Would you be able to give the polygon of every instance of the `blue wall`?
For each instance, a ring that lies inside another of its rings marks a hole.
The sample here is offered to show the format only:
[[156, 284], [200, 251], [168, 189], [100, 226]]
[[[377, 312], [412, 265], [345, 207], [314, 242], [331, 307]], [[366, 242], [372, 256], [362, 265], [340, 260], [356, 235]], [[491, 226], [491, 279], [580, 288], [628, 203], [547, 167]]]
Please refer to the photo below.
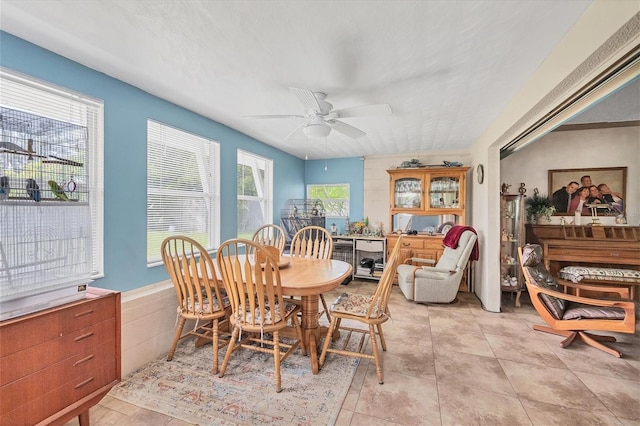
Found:
[[104, 101], [104, 132], [105, 202], [104, 247], [105, 277], [97, 280], [93, 285], [116, 290], [125, 291], [167, 279], [167, 275], [163, 266], [146, 268], [146, 201], [147, 119], [152, 119], [221, 142], [221, 241], [236, 237], [236, 150], [240, 148], [271, 159], [274, 163], [274, 221], [278, 222], [281, 208], [288, 198], [305, 198], [305, 161], [271, 147], [223, 125], [149, 94], [137, 88], [34, 45], [4, 32], [0, 32], [0, 65], [5, 67]]
[[[353, 157], [349, 158], [345, 158], [322, 160], [310, 160], [306, 162], [305, 173], [305, 180], [306, 184], [319, 184], [346, 183], [350, 184], [350, 220], [353, 221], [363, 219], [364, 181], [364, 162], [362, 158], [358, 157]], [[326, 226], [328, 230], [332, 222], [336, 224], [339, 232], [343, 231], [345, 226], [345, 220], [340, 220], [331, 218], [327, 220]], [[325, 165], [328, 167], [325, 172]]]

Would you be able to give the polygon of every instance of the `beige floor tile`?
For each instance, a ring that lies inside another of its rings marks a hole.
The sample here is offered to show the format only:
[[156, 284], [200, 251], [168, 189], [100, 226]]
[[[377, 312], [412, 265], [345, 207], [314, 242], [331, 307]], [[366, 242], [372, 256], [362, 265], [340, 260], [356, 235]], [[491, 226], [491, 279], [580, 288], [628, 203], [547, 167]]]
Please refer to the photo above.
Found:
[[488, 357], [469, 354], [458, 352], [448, 352], [436, 350], [436, 376], [438, 383], [448, 383], [467, 387], [483, 391], [487, 391], [511, 397], [516, 397], [515, 392], [497, 359]]
[[[640, 372], [630, 362], [629, 357], [619, 358], [613, 356], [605, 352], [587, 345], [581, 342], [575, 342], [565, 350], [558, 345], [551, 345], [550, 348], [564, 363], [571, 371], [578, 372], [585, 372], [610, 377], [616, 377], [625, 379], [640, 380]], [[616, 349], [621, 349], [619, 345], [615, 345]]]
[[351, 421], [350, 426], [392, 426], [401, 425], [400, 423], [396, 423], [383, 420], [375, 417], [362, 414], [358, 413], [354, 413]]
[[476, 425], [499, 426], [531, 425], [529, 417], [516, 396], [509, 396], [462, 384], [446, 383], [438, 380], [438, 391], [440, 407], [442, 418], [442, 425]]
[[510, 360], [558, 368], [566, 368], [560, 357], [553, 352], [543, 341], [532, 339], [521, 340], [511, 336], [485, 333], [486, 338], [497, 358]]
[[574, 373], [567, 369], [542, 366], [507, 360], [499, 360], [511, 384], [519, 396], [532, 400], [555, 405], [606, 414], [611, 414], [601, 401], [594, 394]]
[[385, 374], [392, 371], [416, 377], [435, 376], [435, 367], [433, 349], [430, 342], [416, 341], [408, 340], [405, 335], [405, 339], [401, 341], [396, 341], [388, 340], [388, 350], [383, 353], [383, 367]]
[[393, 320], [412, 322], [420, 324], [429, 320], [429, 310], [427, 306], [414, 303], [408, 300], [404, 300], [393, 304], [389, 304], [389, 309]]
[[385, 384], [380, 385], [377, 380], [374, 366], [370, 364], [369, 368], [355, 412], [393, 423], [408, 425], [426, 424], [439, 425], [440, 419], [435, 378], [414, 377], [393, 372], [385, 372]]
[[355, 374], [351, 384], [341, 408], [344, 409], [353, 411], [356, 405], [367, 373], [368, 365], [368, 360], [361, 359], [359, 363]]
[[[405, 342], [416, 343], [416, 341], [431, 344], [431, 334], [429, 325], [430, 323], [428, 318], [423, 321], [425, 322], [418, 323], [407, 321], [403, 321], [393, 318], [382, 325], [385, 340], [393, 341], [399, 344]], [[419, 339], [415, 338], [419, 335]]]
[[436, 352], [445, 354], [455, 352], [462, 352], [467, 354], [478, 355], [488, 357], [494, 357], [494, 353], [489, 345], [482, 332], [465, 330], [453, 331], [438, 331], [432, 330], [432, 343]]
[[621, 422], [609, 413], [604, 413], [588, 411], [581, 409], [577, 409], [535, 401], [524, 398], [519, 398], [534, 426], [555, 426], [578, 425], [621, 425]]
[[517, 337], [521, 339], [532, 339], [536, 338], [536, 332], [524, 321], [516, 315], [512, 315], [508, 318], [502, 318], [484, 315], [475, 316], [478, 324], [484, 333]]
[[352, 420], [354, 412], [350, 410], [346, 410], [345, 408], [341, 409], [339, 413], [334, 426], [347, 426], [351, 425]]
[[635, 376], [634, 380], [627, 380], [619, 378], [604, 377], [599, 375], [582, 372], [575, 373], [578, 377], [597, 397], [611, 412], [622, 418], [638, 421], [640, 421], [640, 382]]
[[465, 310], [434, 310], [430, 310], [430, 323], [432, 331], [443, 332], [456, 333], [461, 330], [466, 330], [480, 333], [482, 331], [475, 319], [474, 315], [472, 313]]

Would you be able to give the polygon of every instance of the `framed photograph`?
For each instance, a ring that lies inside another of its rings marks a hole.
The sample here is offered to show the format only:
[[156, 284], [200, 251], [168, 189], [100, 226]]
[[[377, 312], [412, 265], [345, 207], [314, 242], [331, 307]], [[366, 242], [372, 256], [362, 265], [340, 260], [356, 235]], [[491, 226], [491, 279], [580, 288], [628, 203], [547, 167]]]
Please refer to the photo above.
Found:
[[[571, 182], [578, 182], [578, 188], [594, 185], [602, 189], [601, 194], [603, 198], [610, 206], [609, 211], [601, 214], [613, 215], [617, 215], [625, 212], [626, 187], [627, 167], [608, 167], [606, 168], [589, 168], [567, 169], [548, 170], [549, 198], [552, 198], [554, 193], [566, 186]], [[567, 213], [557, 212], [556, 214], [562, 215]]]

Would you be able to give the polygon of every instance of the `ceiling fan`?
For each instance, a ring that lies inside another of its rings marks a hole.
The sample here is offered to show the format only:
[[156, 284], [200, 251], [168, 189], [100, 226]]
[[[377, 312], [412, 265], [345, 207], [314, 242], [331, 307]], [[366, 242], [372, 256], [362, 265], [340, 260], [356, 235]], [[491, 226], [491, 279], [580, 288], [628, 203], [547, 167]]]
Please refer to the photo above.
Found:
[[304, 115], [266, 115], [246, 116], [252, 118], [270, 119], [275, 118], [301, 118], [305, 119], [305, 123], [301, 125], [289, 134], [285, 140], [290, 138], [300, 131], [308, 138], [325, 138], [333, 130], [355, 139], [367, 135], [364, 131], [338, 120], [340, 118], [350, 118], [354, 117], [388, 115], [393, 113], [388, 104], [374, 104], [357, 106], [334, 110], [333, 105], [325, 100], [327, 95], [321, 92], [315, 92], [305, 89], [290, 87], [289, 89], [295, 94], [302, 104], [304, 108]]

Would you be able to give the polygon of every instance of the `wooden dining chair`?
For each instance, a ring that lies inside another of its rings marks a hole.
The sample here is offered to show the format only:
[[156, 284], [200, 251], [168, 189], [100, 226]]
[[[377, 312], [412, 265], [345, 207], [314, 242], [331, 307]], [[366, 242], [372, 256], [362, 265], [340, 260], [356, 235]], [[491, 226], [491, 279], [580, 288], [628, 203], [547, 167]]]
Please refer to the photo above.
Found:
[[[293, 235], [290, 248], [290, 256], [311, 258], [318, 259], [331, 259], [333, 252], [333, 248], [334, 244], [333, 239], [329, 231], [322, 227], [318, 226], [308, 226], [302, 228]], [[331, 321], [330, 313], [324, 296], [320, 293], [320, 300], [323, 306], [323, 310], [319, 312], [319, 318], [324, 314], [329, 322]]]
[[[233, 326], [231, 341], [226, 353], [219, 374], [220, 378], [224, 375], [232, 353], [241, 348], [270, 354], [274, 356], [276, 393], [281, 391], [281, 378], [280, 365], [299, 345], [305, 353], [301, 326], [298, 317], [301, 307], [288, 299], [283, 299], [279, 268], [271, 253], [257, 242], [241, 239], [233, 239], [225, 242], [219, 247], [216, 258], [219, 271], [231, 304], [231, 322]], [[280, 331], [288, 327], [289, 321], [294, 324], [297, 336], [290, 344], [280, 341]]]
[[[171, 361], [178, 343], [182, 339], [189, 336], [195, 336], [199, 338], [212, 341], [213, 351], [213, 373], [218, 373], [218, 351], [229, 343], [229, 333], [220, 331], [220, 325], [227, 321], [227, 315], [230, 311], [230, 305], [226, 293], [219, 288], [215, 279], [215, 273], [213, 261], [206, 249], [196, 241], [186, 236], [172, 236], [165, 239], [161, 245], [162, 258], [166, 269], [173, 284], [176, 293], [178, 304], [177, 312], [178, 318], [175, 335], [166, 360]], [[195, 326], [182, 333], [187, 320], [195, 320]]]
[[[381, 327], [390, 317], [388, 303], [398, 263], [402, 237], [400, 235], [387, 261], [381, 278], [373, 295], [353, 294], [346, 293], [340, 296], [331, 306], [331, 322], [325, 338], [319, 362], [320, 369], [323, 366], [328, 352], [349, 356], [371, 359], [375, 359], [377, 377], [380, 384], [384, 383], [383, 370], [377, 342], [379, 337], [382, 350], [386, 352], [386, 344]], [[340, 348], [330, 348], [332, 337], [337, 330], [345, 332], [347, 337]], [[356, 350], [347, 349], [353, 333], [361, 334], [361, 338]], [[364, 324], [368, 327], [367, 329], [341, 325], [342, 320], [350, 320]], [[367, 335], [370, 337], [371, 355], [364, 352], [364, 341]]]
[[282, 255], [284, 251], [286, 242], [286, 235], [284, 231], [280, 226], [273, 224], [267, 224], [257, 229], [252, 238], [253, 241], [263, 245], [273, 246], [278, 248], [280, 255]]

